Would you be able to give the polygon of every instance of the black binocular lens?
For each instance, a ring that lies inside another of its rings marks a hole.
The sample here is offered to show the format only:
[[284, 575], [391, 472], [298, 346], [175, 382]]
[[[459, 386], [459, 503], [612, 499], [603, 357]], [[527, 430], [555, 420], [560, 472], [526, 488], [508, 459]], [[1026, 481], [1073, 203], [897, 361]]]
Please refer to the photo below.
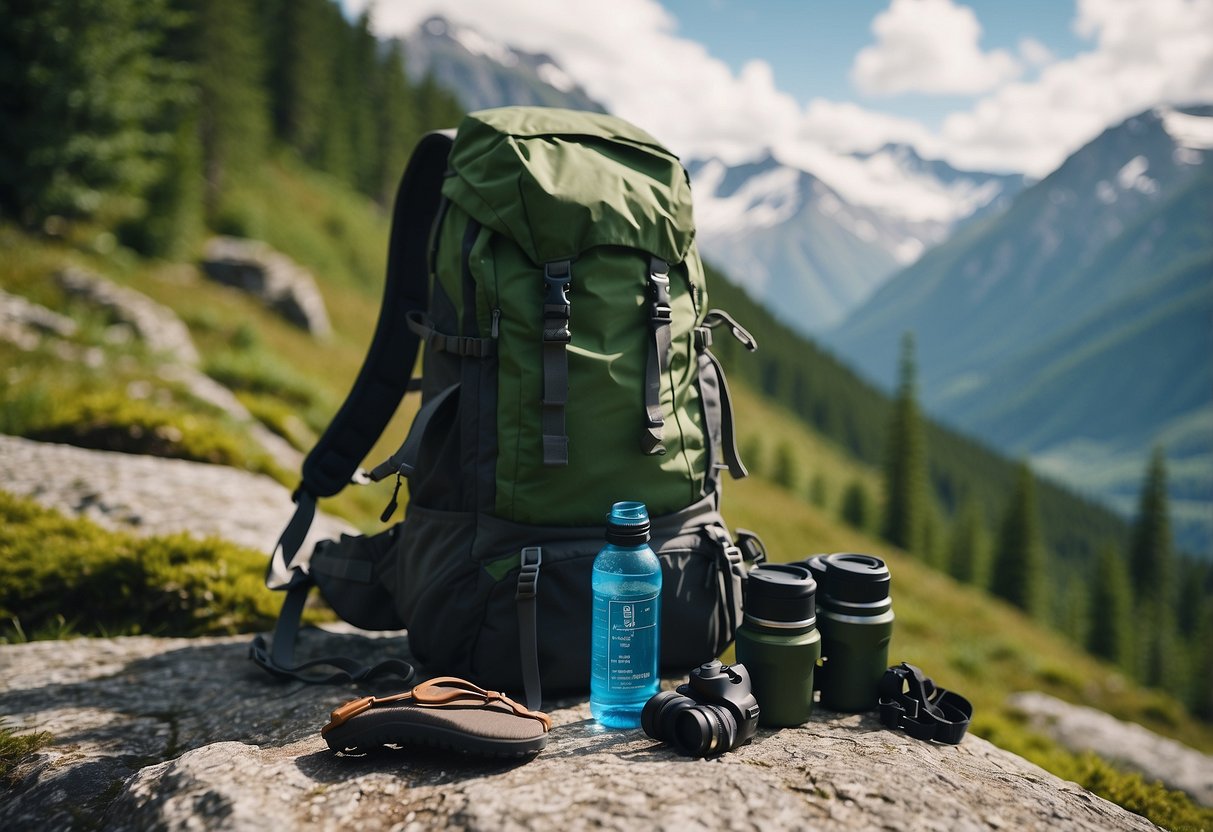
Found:
[[679, 711], [674, 722], [674, 745], [685, 754], [692, 756], [710, 756], [731, 748], [737, 734], [737, 723], [727, 709], [720, 706], [700, 704]]

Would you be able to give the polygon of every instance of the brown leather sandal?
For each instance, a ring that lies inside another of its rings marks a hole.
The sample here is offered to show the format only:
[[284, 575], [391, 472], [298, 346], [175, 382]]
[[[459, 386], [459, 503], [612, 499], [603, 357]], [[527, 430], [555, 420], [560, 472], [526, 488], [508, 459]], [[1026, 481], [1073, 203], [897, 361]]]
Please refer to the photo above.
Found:
[[531, 711], [499, 692], [488, 691], [458, 677], [438, 677], [418, 685], [409, 691], [385, 697], [365, 697], [345, 703], [333, 711], [329, 722], [320, 732], [333, 751], [365, 751], [385, 745], [424, 745], [478, 755], [512, 757], [534, 754], [546, 746], [552, 721], [543, 712]]

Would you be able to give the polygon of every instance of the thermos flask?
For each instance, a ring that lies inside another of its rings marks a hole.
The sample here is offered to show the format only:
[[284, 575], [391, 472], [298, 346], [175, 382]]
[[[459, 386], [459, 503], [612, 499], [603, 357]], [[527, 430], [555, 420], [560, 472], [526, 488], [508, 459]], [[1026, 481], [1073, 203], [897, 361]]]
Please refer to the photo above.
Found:
[[800, 725], [807, 721], [812, 713], [814, 689], [814, 670], [821, 653], [821, 637], [815, 626], [815, 602], [816, 584], [808, 569], [800, 565], [786, 564], [765, 564], [750, 571], [745, 592], [743, 621], [736, 634], [736, 658], [749, 670], [753, 693], [760, 706], [759, 725], [765, 727], [788, 727]]

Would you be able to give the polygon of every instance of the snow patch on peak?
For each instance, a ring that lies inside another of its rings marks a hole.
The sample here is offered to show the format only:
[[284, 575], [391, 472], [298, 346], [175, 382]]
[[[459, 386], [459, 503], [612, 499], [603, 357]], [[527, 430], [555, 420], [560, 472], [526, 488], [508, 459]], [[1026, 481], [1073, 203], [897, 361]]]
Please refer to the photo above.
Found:
[[1180, 147], [1198, 151], [1213, 150], [1213, 117], [1183, 113], [1173, 109], [1161, 109], [1157, 111], [1161, 119], [1165, 130]]
[[519, 59], [516, 53], [508, 47], [490, 39], [470, 28], [447, 24], [446, 31], [449, 37], [473, 55], [479, 55], [490, 59], [503, 66], [510, 67], [517, 65]]
[[795, 215], [801, 204], [799, 185], [803, 173], [790, 167], [780, 167], [760, 173], [748, 179], [735, 191], [725, 198], [715, 195], [728, 171], [720, 160], [711, 160], [703, 165], [696, 173], [694, 184], [696, 195], [696, 223], [700, 233], [713, 234], [735, 233], [746, 228], [772, 227], [786, 221]]
[[1146, 175], [1149, 163], [1145, 156], [1138, 155], [1125, 164], [1117, 173], [1117, 182], [1122, 190], [1128, 190], [1133, 189], [1149, 195], [1158, 192], [1158, 183]]
[[559, 67], [552, 63], [544, 63], [536, 68], [536, 73], [542, 81], [562, 92], [568, 93], [574, 91], [577, 86], [573, 78]]

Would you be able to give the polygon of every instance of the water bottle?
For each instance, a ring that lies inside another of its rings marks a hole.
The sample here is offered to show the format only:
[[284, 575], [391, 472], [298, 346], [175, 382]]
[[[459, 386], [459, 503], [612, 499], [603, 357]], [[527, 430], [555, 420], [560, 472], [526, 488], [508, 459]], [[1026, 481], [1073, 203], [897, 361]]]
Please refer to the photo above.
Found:
[[596, 555], [592, 572], [593, 608], [591, 658], [591, 715], [601, 724], [610, 728], [632, 728], [640, 726], [640, 714], [647, 700], [658, 692], [659, 629], [662, 577], [660, 564], [649, 544], [650, 523], [645, 504], [638, 502], [616, 502], [608, 516], [605, 547]]
[[749, 670], [754, 695], [760, 707], [759, 724], [764, 727], [790, 727], [803, 724], [811, 717], [814, 701], [814, 671], [821, 654], [821, 637], [815, 626], [815, 600], [816, 584], [807, 567], [788, 564], [765, 564], [749, 571], [745, 595], [744, 619], [736, 634], [736, 659]]

